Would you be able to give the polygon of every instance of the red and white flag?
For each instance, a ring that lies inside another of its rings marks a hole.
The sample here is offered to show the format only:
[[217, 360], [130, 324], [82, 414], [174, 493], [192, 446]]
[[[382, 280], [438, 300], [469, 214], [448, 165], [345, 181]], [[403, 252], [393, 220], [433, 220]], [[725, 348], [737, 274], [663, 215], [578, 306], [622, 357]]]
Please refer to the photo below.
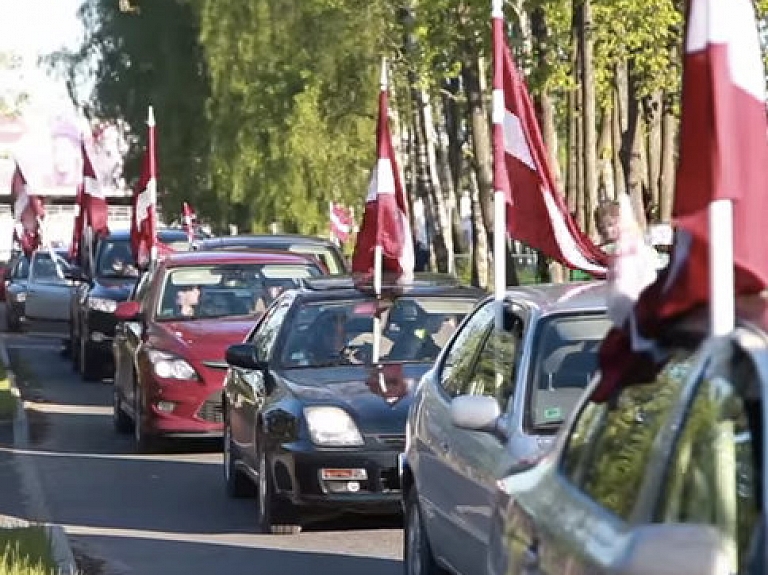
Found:
[[83, 170], [83, 189], [81, 211], [85, 211], [85, 216], [86, 226], [90, 228], [94, 237], [99, 236], [105, 236], [109, 234], [108, 221], [108, 206], [104, 191], [94, 169], [91, 158], [85, 143], [83, 142], [81, 149], [82, 150]]
[[156, 152], [156, 129], [153, 109], [150, 105], [148, 116], [148, 142], [142, 168], [141, 176], [134, 192], [132, 203], [131, 244], [134, 260], [139, 267], [144, 268], [149, 266], [153, 257], [157, 256], [157, 175]]
[[361, 228], [358, 233], [352, 260], [352, 270], [354, 274], [371, 275], [375, 273], [375, 253], [377, 245], [382, 249], [382, 273], [396, 277], [398, 281], [406, 281], [412, 276], [414, 265], [414, 250], [406, 200], [396, 161], [388, 123], [388, 90], [383, 81], [379, 99], [377, 134], [377, 162], [370, 181]]
[[765, 215], [768, 211], [768, 125], [765, 108], [765, 81], [754, 9], [750, 0], [689, 0], [688, 7], [683, 78], [680, 153], [673, 213], [676, 230], [670, 264], [641, 294], [629, 319], [609, 332], [600, 349], [601, 382], [594, 395], [597, 401], [609, 399], [619, 386], [649, 380], [664, 360], [664, 354], [656, 342], [670, 322], [696, 307], [710, 303], [709, 260], [710, 243], [708, 209], [712, 201], [726, 198], [733, 202], [735, 292], [741, 295], [759, 293], [768, 286], [768, 258], [762, 245]]
[[72, 239], [70, 243], [68, 254], [70, 261], [82, 263], [81, 251], [81, 247], [84, 247], [82, 241], [85, 228], [85, 222], [86, 216], [84, 206], [83, 192], [84, 185], [81, 184], [77, 187], [75, 205], [74, 203], [75, 211]]
[[27, 183], [21, 169], [17, 163], [11, 182], [11, 194], [13, 201], [13, 210], [15, 222], [14, 227], [14, 237], [19, 243], [23, 252], [28, 256], [40, 247], [42, 242], [41, 233], [41, 221], [45, 214], [45, 208], [42, 198], [29, 192]]
[[182, 220], [183, 228], [187, 234], [188, 240], [190, 244], [194, 241], [197, 222], [197, 216], [195, 211], [188, 202], [183, 202], [182, 211]]
[[[562, 197], [556, 187], [548, 155], [541, 135], [535, 110], [526, 86], [515, 65], [503, 34], [503, 19], [500, 13], [493, 17], [494, 67], [494, 98], [503, 94], [504, 106], [504, 118], [494, 126], [494, 146], [504, 149], [504, 163], [494, 162], [494, 188], [505, 192], [507, 199], [507, 228], [509, 235], [570, 268], [583, 270], [597, 277], [604, 277], [607, 271], [608, 256], [580, 230], [569, 213]], [[502, 154], [494, 154], [494, 158], [500, 158]]]
[[330, 202], [330, 226], [332, 236], [342, 242], [347, 241], [350, 237], [354, 220], [350, 209], [340, 204]]

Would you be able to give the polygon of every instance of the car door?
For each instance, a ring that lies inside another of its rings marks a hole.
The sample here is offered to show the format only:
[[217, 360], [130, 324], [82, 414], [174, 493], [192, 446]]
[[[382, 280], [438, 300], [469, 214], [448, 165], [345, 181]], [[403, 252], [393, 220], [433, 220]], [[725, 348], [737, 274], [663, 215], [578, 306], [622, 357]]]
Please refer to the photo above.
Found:
[[[256, 469], [255, 448], [255, 427], [257, 414], [264, 402], [266, 395], [265, 381], [266, 371], [260, 370], [252, 370], [231, 366], [227, 384], [228, 416], [230, 420], [232, 439], [238, 451], [248, 466]], [[284, 294], [266, 312], [248, 340], [255, 348], [258, 357], [268, 361], [271, 356], [274, 345], [281, 331], [281, 327], [294, 300], [292, 294]]]
[[682, 394], [700, 375], [704, 361], [692, 349], [681, 349], [674, 352], [671, 358], [651, 383], [623, 387], [612, 400], [604, 403], [586, 402], [563, 437], [564, 445], [560, 454], [537, 484], [529, 489], [517, 484], [518, 480], [524, 481], [528, 474], [512, 475], [502, 482], [502, 487], [513, 494], [506, 523], [499, 531], [510, 534], [505, 543], [509, 562], [509, 573], [561, 574], [565, 565], [569, 565], [573, 573], [606, 573], [606, 564], [625, 551], [627, 533], [639, 522], [648, 522], [663, 469], [664, 451], [668, 449], [674, 435], [674, 415], [679, 409]]
[[414, 421], [415, 427], [412, 437], [413, 464], [412, 468], [423, 519], [435, 556], [448, 563], [464, 548], [463, 532], [451, 517], [454, 493], [457, 486], [451, 482], [452, 476], [448, 471], [453, 465], [448, 436], [453, 432], [450, 414], [450, 400], [461, 393], [461, 388], [480, 348], [495, 321], [492, 302], [486, 302], [477, 309], [458, 330], [432, 374], [423, 380], [417, 400], [417, 416]]
[[53, 253], [37, 251], [34, 255], [31, 263], [25, 311], [26, 315], [31, 319], [50, 321], [70, 321], [70, 303], [72, 287], [72, 282], [66, 279], [64, 275], [68, 265], [63, 259]]
[[[762, 483], [764, 462], [763, 421], [764, 398], [762, 389], [764, 385], [752, 353], [755, 348], [753, 339], [745, 350], [737, 341], [720, 340], [713, 354], [713, 360], [702, 378], [695, 382], [693, 393], [689, 394], [683, 407], [681, 422], [675, 422], [676, 432], [672, 449], [665, 451], [664, 472], [653, 516], [653, 522], [710, 525], [718, 530], [729, 548], [729, 573], [763, 573], [757, 566], [759, 560], [764, 558], [755, 542], [761, 541], [764, 550], [764, 533], [759, 529], [764, 492]], [[764, 355], [766, 348], [764, 342], [762, 348]]]
[[128, 301], [136, 301], [142, 304], [143, 319], [139, 321], [122, 321], [116, 325], [113, 349], [116, 373], [114, 384], [119, 387], [119, 392], [124, 400], [126, 405], [131, 406], [135, 405], [134, 399], [135, 395], [135, 383], [136, 355], [143, 338], [145, 327], [145, 319], [150, 312], [149, 305], [145, 305], [151, 290], [153, 276], [152, 272], [145, 272], [135, 285]]
[[[463, 429], [450, 425], [445, 438], [448, 456], [442, 469], [442, 480], [450, 487], [445, 504], [453, 530], [463, 543], [459, 553], [456, 546], [449, 551], [454, 554], [449, 563], [460, 573], [472, 574], [476, 565], [484, 563], [486, 557], [492, 507], [497, 500], [498, 492], [497, 481], [514, 462], [510, 451], [502, 438], [486, 432]], [[507, 308], [505, 312], [505, 329], [498, 334], [491, 323], [485, 333], [475, 358], [468, 371], [457, 370], [447, 376], [446, 390], [453, 390], [460, 395], [482, 395], [496, 399], [501, 413], [505, 413], [512, 402], [514, 394], [514, 383], [522, 345], [524, 318]]]

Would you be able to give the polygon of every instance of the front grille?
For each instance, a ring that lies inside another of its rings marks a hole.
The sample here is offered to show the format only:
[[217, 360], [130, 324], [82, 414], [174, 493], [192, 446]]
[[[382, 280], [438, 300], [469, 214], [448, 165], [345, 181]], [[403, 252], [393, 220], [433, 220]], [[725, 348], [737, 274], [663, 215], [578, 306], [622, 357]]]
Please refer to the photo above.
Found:
[[405, 447], [405, 434], [382, 434], [376, 436], [377, 441], [382, 444], [389, 448], [394, 450], [403, 451]]
[[204, 360], [202, 364], [213, 369], [217, 369], [224, 370], [228, 369], [229, 365], [225, 361], [209, 360]]
[[198, 417], [205, 421], [213, 423], [223, 423], [223, 399], [221, 390], [210, 395], [202, 405], [198, 412]]

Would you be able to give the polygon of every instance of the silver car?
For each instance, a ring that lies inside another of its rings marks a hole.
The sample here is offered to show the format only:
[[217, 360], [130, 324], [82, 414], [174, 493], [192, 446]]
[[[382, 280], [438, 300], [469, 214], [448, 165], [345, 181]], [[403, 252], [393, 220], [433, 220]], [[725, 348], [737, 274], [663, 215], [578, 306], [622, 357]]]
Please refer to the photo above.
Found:
[[507, 292], [504, 304], [504, 330], [500, 337], [494, 332], [495, 304], [491, 298], [485, 300], [465, 319], [432, 368], [421, 381], [408, 418], [405, 453], [401, 458], [401, 478], [406, 519], [405, 540], [405, 572], [409, 575], [441, 574], [446, 569], [463, 575], [478, 574], [478, 566], [485, 565], [492, 507], [499, 493], [497, 481], [516, 465], [536, 460], [548, 451], [561, 425], [581, 397], [597, 366], [596, 349], [611, 324], [605, 315], [606, 295], [603, 282], [518, 287]]
[[56, 333], [68, 333], [68, 323], [70, 319], [70, 301], [74, 283], [65, 277], [70, 265], [66, 260], [66, 252], [42, 249], [35, 252], [31, 257], [26, 289], [25, 314], [26, 327], [38, 330]]
[[6, 326], [8, 331], [20, 331], [25, 320], [25, 306], [27, 291], [27, 283], [29, 271], [29, 260], [24, 254], [18, 254], [11, 262], [4, 279], [5, 283], [6, 321]]

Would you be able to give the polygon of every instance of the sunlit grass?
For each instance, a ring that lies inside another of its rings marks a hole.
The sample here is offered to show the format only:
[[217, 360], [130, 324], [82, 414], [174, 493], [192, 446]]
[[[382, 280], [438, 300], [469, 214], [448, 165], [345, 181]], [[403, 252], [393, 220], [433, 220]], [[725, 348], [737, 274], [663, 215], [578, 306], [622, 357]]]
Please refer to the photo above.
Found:
[[0, 575], [55, 575], [56, 567], [51, 552], [50, 543], [46, 530], [41, 526], [33, 526], [29, 527], [0, 529], [0, 548], [3, 552], [0, 556]]
[[0, 362], [0, 420], [11, 419], [13, 416], [16, 404], [16, 399], [12, 392], [9, 378], [8, 377], [4, 366]]

